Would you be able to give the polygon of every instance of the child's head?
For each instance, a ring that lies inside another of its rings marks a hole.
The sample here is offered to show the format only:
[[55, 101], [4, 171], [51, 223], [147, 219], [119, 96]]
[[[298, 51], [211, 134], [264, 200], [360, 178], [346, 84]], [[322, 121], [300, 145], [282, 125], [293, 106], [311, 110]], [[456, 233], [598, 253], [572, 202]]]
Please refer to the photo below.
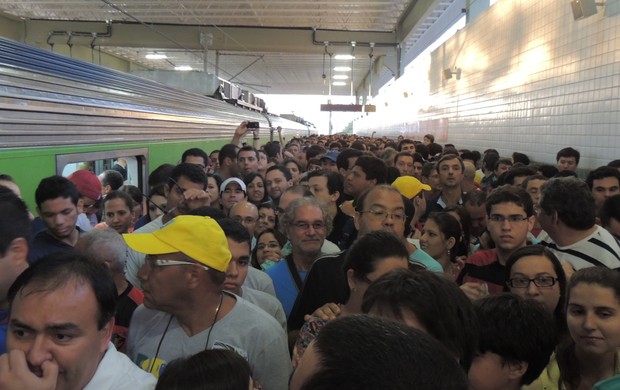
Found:
[[556, 344], [556, 337], [554, 324], [551, 315], [545, 309], [543, 305], [533, 300], [525, 300], [513, 294], [506, 293], [498, 295], [493, 295], [474, 302], [474, 307], [480, 323], [480, 331], [478, 352], [473, 361], [469, 374], [470, 388], [474, 390], [501, 389], [518, 389], [523, 385], [529, 384], [539, 376], [547, 364]]

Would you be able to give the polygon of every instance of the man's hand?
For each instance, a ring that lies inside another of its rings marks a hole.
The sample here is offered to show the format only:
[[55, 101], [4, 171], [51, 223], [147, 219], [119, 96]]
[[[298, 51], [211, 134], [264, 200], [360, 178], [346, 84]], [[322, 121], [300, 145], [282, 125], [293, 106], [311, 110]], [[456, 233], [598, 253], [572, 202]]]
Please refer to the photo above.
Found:
[[41, 366], [42, 375], [40, 377], [30, 371], [26, 357], [24, 352], [20, 350], [13, 350], [0, 356], [0, 390], [54, 390], [56, 386], [58, 375], [58, 367], [56, 363], [49, 361], [45, 361]]
[[249, 132], [250, 130], [247, 126], [249, 122], [247, 121], [243, 121], [236, 129], [231, 141], [231, 143], [235, 145], [239, 145], [241, 138]]
[[341, 309], [337, 304], [333, 303], [328, 303], [315, 310], [315, 312], [310, 315], [305, 315], [303, 320], [307, 321], [313, 317], [317, 317], [322, 320], [327, 321], [333, 320], [338, 317], [341, 313]]
[[352, 201], [345, 201], [340, 205], [340, 209], [344, 214], [352, 217], [355, 216], [355, 209]]
[[183, 195], [186, 203], [191, 202], [195, 200], [198, 201], [202, 201], [204, 206], [209, 206], [211, 202], [211, 197], [208, 191], [192, 188], [184, 191]]
[[466, 282], [460, 286], [461, 289], [469, 299], [473, 301], [487, 296], [489, 295], [487, 283]]
[[234, 135], [235, 137], [239, 137], [239, 138], [245, 135], [250, 129], [247, 127], [248, 121], [243, 121], [236, 129]]

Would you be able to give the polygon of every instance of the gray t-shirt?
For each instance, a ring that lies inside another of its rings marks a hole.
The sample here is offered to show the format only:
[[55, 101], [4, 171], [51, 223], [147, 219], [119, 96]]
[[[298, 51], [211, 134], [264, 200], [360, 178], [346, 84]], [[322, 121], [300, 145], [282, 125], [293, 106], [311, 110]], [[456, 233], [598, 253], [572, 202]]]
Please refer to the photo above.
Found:
[[291, 368], [291, 364], [285, 332], [275, 319], [258, 307], [237, 296], [232, 295], [236, 300], [233, 309], [213, 326], [191, 337], [186, 334], [174, 317], [167, 313], [149, 309], [142, 305], [136, 309], [132, 317], [128, 338], [128, 355], [134, 363], [158, 377], [168, 363], [175, 358], [191, 356], [206, 349], [232, 349], [248, 360], [254, 376], [261, 384], [265, 390], [279, 390], [286, 389]]
[[275, 289], [273, 283], [272, 279], [263, 271], [250, 266], [248, 269], [248, 273], [242, 287], [251, 288], [255, 290], [262, 291], [276, 297]]
[[282, 305], [278, 299], [267, 293], [246, 287], [242, 289], [242, 298], [257, 306], [275, 318], [281, 325], [284, 330], [287, 331], [286, 320], [286, 316]]

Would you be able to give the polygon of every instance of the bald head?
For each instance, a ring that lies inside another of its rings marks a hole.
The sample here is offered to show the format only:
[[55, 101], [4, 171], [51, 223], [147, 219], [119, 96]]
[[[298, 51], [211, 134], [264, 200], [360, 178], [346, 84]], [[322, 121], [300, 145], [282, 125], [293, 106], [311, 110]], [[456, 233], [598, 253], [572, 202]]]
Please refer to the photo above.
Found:
[[469, 181], [473, 181], [475, 179], [476, 169], [475, 165], [471, 162], [469, 161], [465, 161], [463, 162], [464, 166], [464, 178]]
[[290, 187], [285, 190], [281, 196], [280, 201], [278, 205], [278, 213], [282, 214], [291, 203], [295, 200], [299, 199], [303, 197], [313, 197], [312, 193], [304, 186], [300, 185], [296, 185]]
[[247, 229], [249, 233], [253, 236], [257, 225], [259, 216], [257, 207], [253, 204], [249, 202], [244, 200], [245, 201], [240, 201], [233, 205], [229, 213], [229, 217], [234, 220], [240, 223]]

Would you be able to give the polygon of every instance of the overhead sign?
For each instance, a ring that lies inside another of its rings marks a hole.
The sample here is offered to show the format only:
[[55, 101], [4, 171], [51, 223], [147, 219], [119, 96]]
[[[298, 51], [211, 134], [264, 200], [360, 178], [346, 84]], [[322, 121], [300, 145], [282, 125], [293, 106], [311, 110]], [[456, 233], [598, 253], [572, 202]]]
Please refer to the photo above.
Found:
[[376, 105], [360, 105], [348, 104], [350, 105], [344, 104], [321, 104], [320, 111], [328, 111], [351, 112], [376, 112]]

